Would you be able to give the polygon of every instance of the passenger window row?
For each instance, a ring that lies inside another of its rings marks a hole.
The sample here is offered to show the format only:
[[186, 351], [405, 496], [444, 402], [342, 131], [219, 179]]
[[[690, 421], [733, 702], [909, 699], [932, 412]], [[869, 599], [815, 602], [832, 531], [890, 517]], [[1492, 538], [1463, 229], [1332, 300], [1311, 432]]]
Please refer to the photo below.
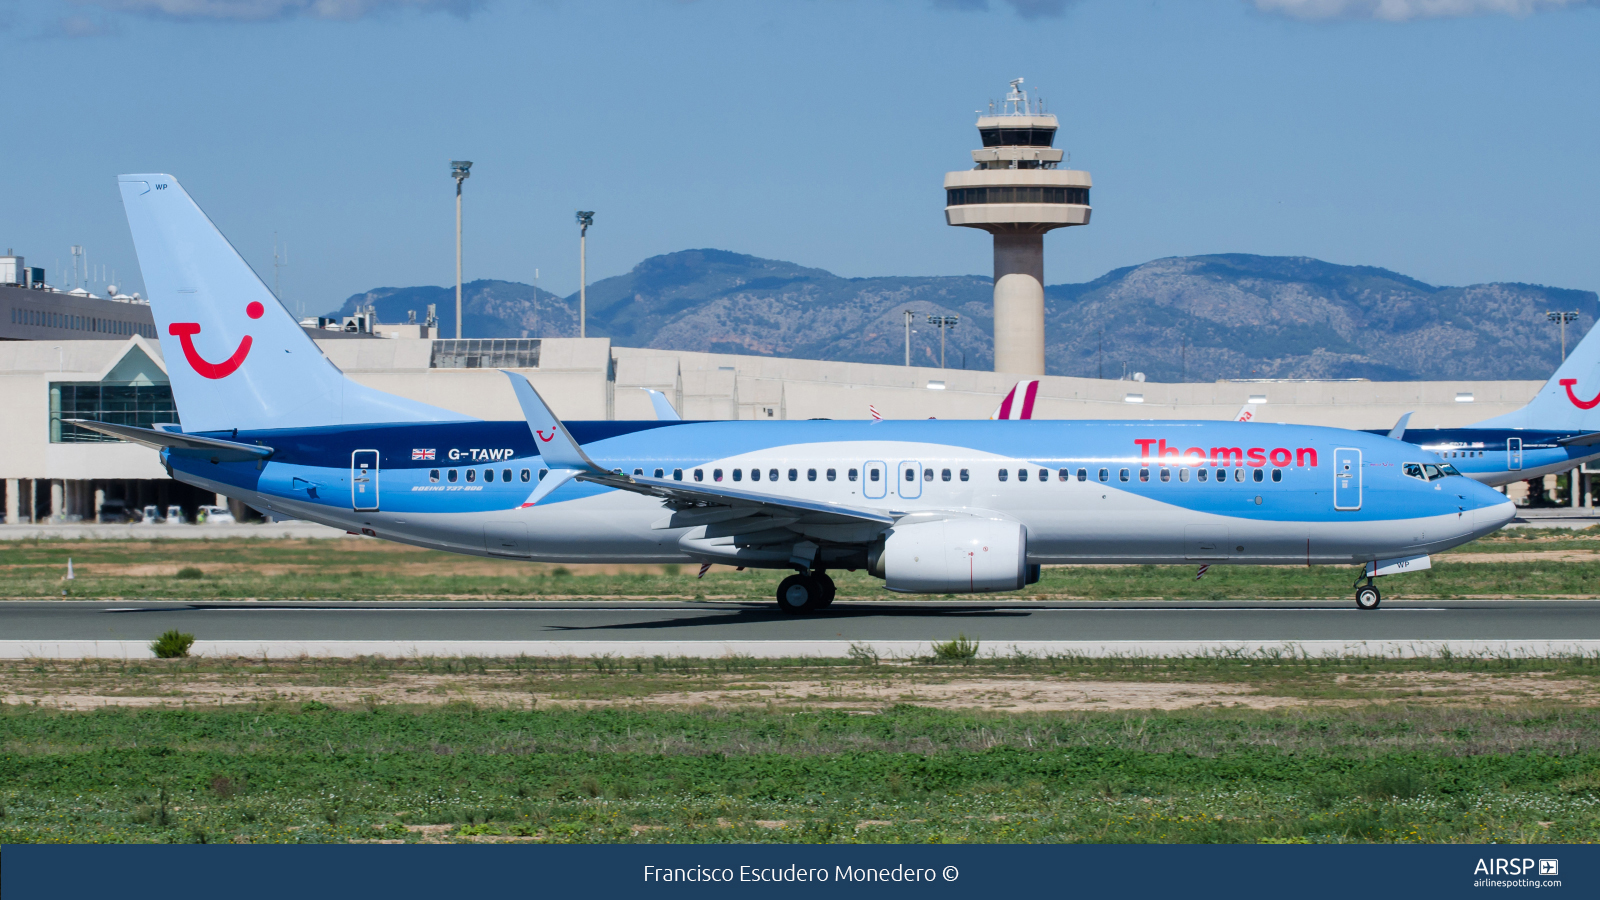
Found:
[[[1403, 465], [1405, 474], [1425, 481], [1459, 473], [1447, 464], [1442, 465], [1407, 463]], [[800, 478], [800, 469], [748, 469], [750, 481], [780, 481], [786, 473], [788, 481], [795, 482]], [[1140, 467], [1137, 480], [1148, 483], [1153, 478], [1164, 483], [1174, 480], [1174, 469], [1160, 466], [1153, 476], [1151, 467]], [[1258, 468], [1249, 470], [1234, 467], [1232, 479], [1237, 483], [1248, 479], [1258, 483], [1267, 480], [1266, 470]], [[1056, 479], [1062, 482], [1090, 480], [1090, 469], [1056, 469]], [[507, 468], [499, 470], [498, 480], [509, 483], [516, 479], [526, 484], [532, 480], [531, 470], [524, 468], [516, 472]], [[921, 471], [923, 481], [952, 481], [953, 470], [926, 468]], [[1201, 482], [1214, 480], [1220, 483], [1228, 479], [1227, 470], [1218, 470], [1213, 480], [1208, 469], [1198, 468], [1193, 471], [1194, 480]], [[457, 469], [443, 470], [443, 480], [455, 484], [462, 476]], [[1191, 479], [1191, 469], [1184, 467], [1176, 468], [1176, 481], [1187, 482]], [[481, 480], [490, 484], [497, 480], [496, 469], [484, 468]], [[1110, 468], [1098, 468], [1094, 477], [1101, 482], [1110, 482]], [[464, 469], [464, 482], [473, 484], [478, 478], [478, 469]], [[1117, 473], [1117, 481], [1130, 482], [1133, 477], [1129, 468], [1120, 468]], [[1016, 481], [1027, 482], [1032, 477], [1028, 468], [1018, 468], [1016, 472]], [[709, 471], [712, 482], [724, 482], [724, 469], [714, 468]], [[736, 468], [730, 471], [732, 482], [742, 482], [747, 470]], [[706, 469], [692, 469], [692, 480], [703, 483], [706, 479]], [[1040, 467], [1035, 477], [1041, 482], [1050, 481], [1051, 471]], [[809, 468], [805, 470], [806, 481], [818, 481], [818, 468]], [[1272, 482], [1281, 482], [1284, 474], [1280, 468], [1272, 468], [1270, 477]], [[823, 469], [823, 477], [830, 482], [837, 480], [837, 469]], [[441, 469], [432, 469], [428, 481], [435, 483], [441, 482]], [[1005, 483], [1011, 477], [1009, 469], [998, 469], [998, 480]], [[868, 468], [869, 481], [880, 481], [880, 469]], [[905, 481], [916, 481], [917, 470], [907, 468], [904, 472]], [[847, 469], [847, 479], [852, 483], [859, 479], [858, 469]], [[672, 471], [672, 479], [682, 482], [686, 471], [679, 468]], [[970, 469], [959, 469], [959, 481], [970, 481]], [[667, 477], [664, 468], [654, 468], [652, 476], [659, 479]], [[634, 468], [633, 475], [645, 476], [644, 468]], [[540, 469], [538, 478], [542, 481], [548, 470]]]
[[[1173, 480], [1173, 469], [1161, 466], [1153, 477], [1151, 467], [1139, 467], [1137, 480], [1148, 483], [1154, 477], [1164, 484]], [[1248, 478], [1258, 483], [1267, 480], [1266, 470], [1259, 468], [1252, 469], [1247, 477], [1245, 468], [1234, 468], [1232, 477], [1235, 482], [1243, 482]], [[1074, 472], [1068, 468], [1059, 468], [1056, 473], [1057, 479], [1062, 482], [1073, 480]], [[1197, 467], [1194, 471], [1195, 480], [1205, 482], [1212, 478], [1210, 470]], [[1190, 481], [1191, 469], [1184, 467], [1176, 468], [1176, 477], [1179, 482]], [[1119, 468], [1117, 475], [1118, 482], [1130, 482], [1133, 477], [1129, 468]], [[1111, 478], [1111, 469], [1099, 468], [1095, 476], [1099, 482], [1109, 482]], [[1075, 475], [1076, 481], [1083, 482], [1090, 480], [1090, 471], [1086, 468], [1077, 468]], [[1020, 467], [1016, 472], [1016, 481], [1025, 482], [1030, 479], [1030, 469]], [[1049, 469], [1041, 468], [1037, 470], [1037, 480], [1041, 482], [1049, 481], [1051, 473]], [[1219, 484], [1228, 480], [1227, 469], [1218, 469], [1213, 479]], [[1281, 482], [1283, 478], [1283, 469], [1273, 468], [1270, 476], [1272, 482]], [[1005, 483], [1010, 477], [1010, 469], [998, 469], [998, 480]]]
[[[506, 468], [499, 471], [499, 480], [508, 483], [512, 482], [516, 478], [520, 478], [520, 482], [529, 482], [531, 478], [531, 471], [525, 468], [520, 470], [520, 475], [515, 477], [512, 469]], [[483, 472], [483, 481], [493, 483], [496, 479], [496, 470], [487, 467]], [[458, 479], [458, 470], [454, 469], [444, 470], [445, 480], [450, 483], [455, 483]], [[465, 482], [472, 483], [478, 479], [477, 470], [469, 468], [465, 470]], [[441, 469], [432, 469], [429, 474], [429, 482], [438, 483], [441, 479]], [[540, 470], [540, 478], [542, 479], [546, 470]]]

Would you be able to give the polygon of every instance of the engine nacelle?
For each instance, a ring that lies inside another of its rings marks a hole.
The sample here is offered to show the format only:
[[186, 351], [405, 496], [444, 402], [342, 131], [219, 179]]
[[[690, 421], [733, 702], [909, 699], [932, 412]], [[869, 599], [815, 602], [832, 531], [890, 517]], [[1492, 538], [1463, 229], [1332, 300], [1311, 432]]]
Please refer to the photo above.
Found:
[[960, 518], [896, 526], [886, 536], [884, 544], [871, 560], [869, 571], [885, 578], [888, 590], [910, 593], [975, 593], [1019, 590], [1029, 583], [1030, 568], [1026, 558], [1026, 529], [1019, 523], [996, 519]]

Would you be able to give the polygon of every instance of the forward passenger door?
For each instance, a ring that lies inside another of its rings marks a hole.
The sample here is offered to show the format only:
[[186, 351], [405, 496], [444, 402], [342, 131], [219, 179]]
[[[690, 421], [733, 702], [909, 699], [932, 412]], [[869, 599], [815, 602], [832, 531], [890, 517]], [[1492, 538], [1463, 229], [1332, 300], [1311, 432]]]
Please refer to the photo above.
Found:
[[1352, 448], [1335, 448], [1335, 472], [1334, 509], [1344, 511], [1360, 510], [1362, 503], [1361, 450]]

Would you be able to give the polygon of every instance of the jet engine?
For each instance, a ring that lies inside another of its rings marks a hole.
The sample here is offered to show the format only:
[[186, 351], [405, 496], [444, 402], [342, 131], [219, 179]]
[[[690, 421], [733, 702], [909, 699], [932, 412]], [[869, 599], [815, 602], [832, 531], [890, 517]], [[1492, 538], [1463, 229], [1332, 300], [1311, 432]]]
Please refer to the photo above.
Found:
[[888, 590], [910, 593], [975, 593], [1019, 590], [1035, 579], [1026, 558], [1026, 528], [1019, 523], [999, 519], [955, 518], [895, 526], [869, 557], [869, 573], [885, 579]]

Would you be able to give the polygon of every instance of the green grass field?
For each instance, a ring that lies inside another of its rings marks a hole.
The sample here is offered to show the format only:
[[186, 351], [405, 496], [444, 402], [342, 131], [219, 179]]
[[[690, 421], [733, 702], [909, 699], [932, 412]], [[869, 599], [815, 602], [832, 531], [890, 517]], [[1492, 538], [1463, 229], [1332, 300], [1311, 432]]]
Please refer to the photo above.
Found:
[[[719, 841], [1294, 842], [1600, 841], [1600, 660], [1252, 660], [1219, 658], [1181, 660], [996, 659], [876, 665], [860, 660], [204, 660], [4, 664], [0, 672], [7, 693], [52, 684], [58, 696], [128, 690], [121, 699], [172, 705], [67, 712], [25, 702], [0, 708], [0, 841], [215, 841], [488, 840], [691, 842]], [[1181, 710], [1011, 712], [852, 700], [854, 689], [883, 680], [922, 689], [994, 683], [1007, 678], [1030, 690], [1049, 683], [1243, 685], [1277, 708], [1211, 705]], [[797, 681], [824, 685], [813, 698], [782, 702], [655, 702], [678, 691], [749, 691]], [[545, 699], [494, 705], [452, 699], [455, 689], [487, 681]], [[274, 699], [240, 701], [184, 692], [184, 686], [265, 689]], [[397, 685], [445, 685], [433, 704], [386, 701]], [[331, 705], [302, 695], [341, 686], [361, 699]]]
[[[335, 710], [308, 704], [298, 707], [63, 714], [23, 708], [4, 712], [0, 841], [332, 841], [499, 836], [582, 842], [914, 841], [1103, 842], [1593, 841], [1600, 838], [1600, 719], [1593, 712], [1542, 708], [1432, 712], [1405, 708], [1265, 714], [1221, 712], [1183, 714], [985, 715], [899, 706], [869, 717], [839, 712], [688, 711], [518, 711], [471, 708]], [[1473, 735], [1483, 729], [1514, 729], [1530, 741], [1525, 752], [1471, 753]]]

